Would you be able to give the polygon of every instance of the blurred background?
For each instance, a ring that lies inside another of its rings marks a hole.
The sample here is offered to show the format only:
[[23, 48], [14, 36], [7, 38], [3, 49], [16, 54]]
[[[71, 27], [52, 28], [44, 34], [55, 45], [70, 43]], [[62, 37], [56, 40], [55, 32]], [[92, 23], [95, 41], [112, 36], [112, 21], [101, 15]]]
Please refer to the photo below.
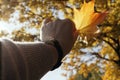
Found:
[[[95, 0], [95, 12], [100, 12], [106, 10], [110, 11], [109, 12], [109, 13], [104, 21], [99, 26], [98, 24], [99, 32], [99, 33], [95, 35], [89, 36], [83, 33], [79, 34], [79, 36], [73, 48], [69, 54], [63, 59], [63, 63], [62, 66], [58, 69], [49, 73], [40, 80], [56, 80], [54, 79], [61, 80], [120, 80], [120, 0]], [[6, 37], [11, 39], [15, 41], [19, 41], [24, 42], [24, 41], [31, 42], [40, 41], [39, 36], [40, 28], [42, 20], [48, 17], [50, 17], [54, 19], [58, 18], [63, 19], [68, 18], [72, 19], [74, 14], [73, 9], [74, 7], [78, 9], [80, 9], [83, 4], [84, 0], [50, 0], [52, 1], [46, 0], [0, 0], [0, 38], [2, 38]], [[91, 0], [86, 0], [87, 3]]]

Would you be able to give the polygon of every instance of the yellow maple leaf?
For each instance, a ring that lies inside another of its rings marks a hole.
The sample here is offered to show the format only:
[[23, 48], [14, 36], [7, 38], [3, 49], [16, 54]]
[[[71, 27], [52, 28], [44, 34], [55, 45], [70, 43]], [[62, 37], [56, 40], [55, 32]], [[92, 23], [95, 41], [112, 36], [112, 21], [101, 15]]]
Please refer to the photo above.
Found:
[[91, 34], [93, 34], [98, 30], [97, 25], [101, 23], [104, 19], [107, 13], [107, 11], [99, 12], [100, 13], [96, 12], [95, 13], [94, 7], [95, 3], [94, 5], [95, 1], [96, 0], [91, 0], [91, 1], [87, 3], [84, 1], [84, 3], [82, 7], [80, 8], [82, 9], [78, 9], [74, 8], [74, 16], [73, 20], [75, 24], [78, 31], [80, 31], [80, 33]]

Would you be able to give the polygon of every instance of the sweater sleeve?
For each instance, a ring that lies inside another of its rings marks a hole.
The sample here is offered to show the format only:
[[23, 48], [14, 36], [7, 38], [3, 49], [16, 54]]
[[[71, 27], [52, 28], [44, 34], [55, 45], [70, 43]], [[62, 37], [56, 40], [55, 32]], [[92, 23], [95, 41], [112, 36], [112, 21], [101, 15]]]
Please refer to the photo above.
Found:
[[3, 40], [1, 41], [2, 43], [2, 80], [38, 80], [46, 73], [50, 70], [51, 70], [53, 66], [54, 66], [57, 61], [58, 56], [57, 53], [56, 49], [53, 46], [47, 45], [43, 43], [37, 42], [38, 43], [33, 42], [35, 43], [18, 43], [12, 42], [8, 40]]

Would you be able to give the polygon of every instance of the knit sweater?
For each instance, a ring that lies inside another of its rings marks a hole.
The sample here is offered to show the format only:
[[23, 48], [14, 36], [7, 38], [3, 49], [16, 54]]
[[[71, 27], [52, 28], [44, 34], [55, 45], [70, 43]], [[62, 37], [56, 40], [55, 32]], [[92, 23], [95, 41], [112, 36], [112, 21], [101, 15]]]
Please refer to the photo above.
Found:
[[13, 42], [11, 41], [6, 39], [2, 39], [1, 42], [1, 50], [2, 70], [1, 74], [2, 72], [2, 80], [40, 80], [41, 77], [50, 70], [51, 70], [54, 65], [56, 64], [58, 56], [57, 53], [56, 49], [53, 46], [49, 45], [44, 44], [46, 43], [36, 42], [27, 43]]

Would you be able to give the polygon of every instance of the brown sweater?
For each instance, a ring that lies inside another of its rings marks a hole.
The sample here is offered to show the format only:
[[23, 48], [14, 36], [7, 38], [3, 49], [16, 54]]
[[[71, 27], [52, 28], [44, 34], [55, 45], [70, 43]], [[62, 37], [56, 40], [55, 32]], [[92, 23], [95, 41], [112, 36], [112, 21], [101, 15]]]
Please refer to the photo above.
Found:
[[46, 73], [50, 70], [51, 70], [53, 66], [54, 66], [57, 61], [58, 56], [57, 53], [56, 49], [53, 46], [44, 44], [45, 43], [36, 42], [38, 43], [16, 43], [6, 39], [2, 39], [4, 40], [1, 40], [1, 54], [2, 60], [1, 58], [2, 62], [2, 80], [38, 80]]

